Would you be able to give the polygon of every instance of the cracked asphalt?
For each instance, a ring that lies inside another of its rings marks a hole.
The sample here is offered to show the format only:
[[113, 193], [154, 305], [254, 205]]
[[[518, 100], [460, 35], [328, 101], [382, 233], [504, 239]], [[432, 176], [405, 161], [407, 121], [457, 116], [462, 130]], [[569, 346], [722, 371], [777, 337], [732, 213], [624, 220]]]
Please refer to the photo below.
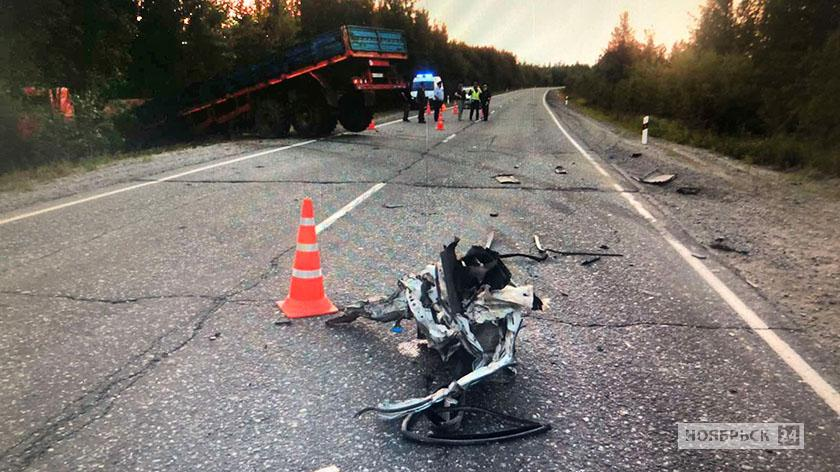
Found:
[[[447, 112], [445, 132], [415, 123], [394, 123], [372, 132], [340, 135], [0, 225], [0, 469], [51, 471], [104, 470], [313, 471], [333, 464], [343, 471], [508, 470], [780, 470], [831, 471], [840, 468], [838, 416], [751, 330], [561, 134], [542, 105], [544, 88], [497, 95], [490, 122], [458, 122]], [[508, 263], [517, 282], [533, 284], [540, 297], [552, 299], [550, 309], [528, 317], [518, 339], [519, 372], [514, 383], [482, 385], [470, 393], [472, 404], [553, 424], [549, 434], [508, 443], [460, 448], [424, 447], [402, 441], [396, 424], [353, 413], [382, 400], [424, 395], [436, 362], [428, 351], [414, 349], [411, 323], [400, 334], [368, 321], [327, 329], [323, 317], [281, 324], [274, 302], [287, 294], [300, 198], [313, 197], [319, 222], [379, 182], [387, 184], [319, 235], [328, 295], [339, 305], [392, 291], [400, 275], [423, 268], [457, 234], [466, 245], [479, 244], [494, 230], [498, 251], [534, 253], [533, 234], [548, 248], [599, 251], [602, 245], [623, 255], [581, 266], [586, 257], [558, 256], [541, 263], [517, 258]], [[676, 422], [792, 422], [805, 424], [804, 450], [678, 451]], [[96, 174], [96, 189], [73, 177], [78, 193], [41, 201], [35, 198], [4, 216], [32, 211], [184, 171], [214, 161], [177, 151], [182, 167], [143, 163], [134, 169], [119, 166], [119, 179]], [[735, 275], [709, 257], [707, 265], [785, 340], [800, 349], [797, 330]], [[218, 161], [299, 142], [294, 139], [224, 143]], [[597, 146], [575, 134], [580, 121], [555, 106], [559, 119], [587, 150]], [[494, 175], [515, 174], [522, 185], [499, 185]], [[624, 187], [638, 193], [638, 187], [614, 173]], [[554, 173], [559, 164], [569, 173]]]

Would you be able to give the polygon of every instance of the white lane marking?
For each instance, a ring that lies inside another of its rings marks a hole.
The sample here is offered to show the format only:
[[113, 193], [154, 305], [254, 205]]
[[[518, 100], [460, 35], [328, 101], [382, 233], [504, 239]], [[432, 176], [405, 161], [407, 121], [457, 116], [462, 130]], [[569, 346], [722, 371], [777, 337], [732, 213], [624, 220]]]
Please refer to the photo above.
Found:
[[453, 133], [453, 134], [449, 136], [442, 141], [442, 143], [446, 143], [453, 139], [453, 138], [457, 136], [457, 133]]
[[768, 328], [767, 324], [700, 260], [692, 256], [691, 251], [682, 244], [666, 229], [660, 224], [656, 224], [656, 220], [632, 194], [626, 192], [601, 165], [597, 162], [577, 143], [560, 123], [547, 104], [547, 91], [543, 96], [543, 105], [559, 129], [580, 153], [602, 174], [610, 181], [621, 196], [627, 200], [639, 214], [653, 226], [668, 243], [689, 265], [741, 318], [802, 380], [810, 386], [813, 390], [836, 414], [840, 415], [840, 393], [833, 387], [800, 356], [789, 344]]
[[343, 216], [377, 192], [383, 188], [386, 184], [384, 183], [377, 183], [353, 200], [330, 216], [317, 225], [316, 226], [316, 233], [320, 233], [326, 229]]
[[141, 183], [94, 195], [53, 206], [18, 215], [0, 220], [1, 225], [65, 208], [111, 196], [176, 179], [185, 176], [251, 159], [273, 153], [310, 144], [319, 140], [314, 139], [276, 148], [269, 149], [243, 156], [208, 165], [164, 177], [151, 181]]

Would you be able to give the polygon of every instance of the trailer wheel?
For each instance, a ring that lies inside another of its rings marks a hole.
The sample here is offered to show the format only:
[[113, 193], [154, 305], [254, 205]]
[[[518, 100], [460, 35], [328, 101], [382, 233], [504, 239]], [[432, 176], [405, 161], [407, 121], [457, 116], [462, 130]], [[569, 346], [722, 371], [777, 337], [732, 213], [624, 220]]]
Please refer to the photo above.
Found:
[[292, 123], [297, 133], [302, 137], [312, 137], [324, 135], [331, 133], [335, 127], [336, 123], [336, 119], [334, 114], [321, 93], [318, 91], [310, 91], [307, 93], [300, 93], [292, 103]]
[[272, 99], [263, 99], [257, 103], [254, 115], [254, 130], [257, 135], [262, 138], [280, 138], [289, 136], [290, 127], [290, 123], [286, 109], [279, 100]]
[[365, 106], [364, 97], [361, 93], [356, 92], [343, 95], [339, 101], [338, 119], [344, 128], [352, 132], [359, 132], [363, 131], [367, 128], [373, 117], [373, 113], [371, 109]]

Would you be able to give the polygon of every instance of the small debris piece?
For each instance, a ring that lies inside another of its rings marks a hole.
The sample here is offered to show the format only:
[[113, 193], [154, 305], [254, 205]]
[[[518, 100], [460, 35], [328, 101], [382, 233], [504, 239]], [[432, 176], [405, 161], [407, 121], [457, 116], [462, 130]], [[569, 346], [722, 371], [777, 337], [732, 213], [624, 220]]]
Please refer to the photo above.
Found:
[[603, 244], [599, 246], [600, 249], [607, 250], [609, 249], [609, 246], [605, 244]]
[[642, 155], [642, 153], [640, 152], [633, 152], [630, 157], [635, 158], [641, 157]]
[[596, 256], [585, 260], [580, 264], [583, 266], [587, 266], [592, 264], [600, 260], [601, 258], [600, 256]]
[[701, 189], [698, 187], [680, 187], [675, 191], [678, 193], [686, 195], [696, 195], [700, 193]]
[[488, 214], [492, 217], [498, 217], [499, 213], [497, 212], [491, 212]]
[[519, 169], [520, 165], [518, 164], [516, 164], [512, 167], [514, 167], [514, 169]]
[[391, 328], [392, 333], [393, 332], [398, 334], [403, 332], [403, 328], [399, 325], [396, 325]]
[[603, 352], [604, 350], [603, 346], [599, 345], [595, 347], [598, 352]]
[[542, 247], [541, 242], [539, 236], [535, 234], [533, 237], [534, 239], [535, 245], [539, 252], [545, 252], [545, 249]]
[[641, 290], [641, 294], [642, 293], [649, 296], [657, 296], [655, 297], [661, 296], [661, 294], [654, 292], [645, 290]]
[[287, 318], [284, 318], [286, 317], [275, 320], [273, 324], [276, 326], [283, 326], [290, 325], [291, 321]]
[[488, 235], [484, 245], [485, 249], [490, 249], [494, 241], [495, 233], [491, 231]]
[[709, 248], [714, 249], [725, 252], [732, 252], [737, 253], [743, 255], [748, 255], [750, 251], [743, 249], [738, 249], [733, 247], [729, 245], [723, 237], [718, 237], [709, 246]]
[[700, 259], [702, 260], [707, 258], [707, 256], [702, 254], [694, 253], [692, 253], [692, 256], [698, 259]]
[[653, 171], [638, 179], [640, 182], [648, 184], [657, 185], [662, 185], [668, 183], [672, 181], [676, 178], [676, 174], [665, 174], [659, 173], [658, 169]]
[[559, 165], [555, 167], [554, 172], [557, 174], [565, 175], [568, 172], [563, 168], [564, 167]]
[[340, 472], [340, 470], [337, 466], [333, 465], [331, 465], [326, 467], [317, 470], [313, 472]]
[[382, 206], [387, 209], [403, 208], [406, 205], [400, 204], [392, 204], [386, 203]]
[[221, 332], [217, 332], [207, 338], [211, 341], [213, 341], [221, 337], [222, 333]]
[[506, 184], [519, 184], [522, 182], [510, 174], [499, 174], [494, 177], [499, 183]]
[[745, 282], [749, 285], [754, 288], [758, 288], [758, 285], [754, 282], [748, 279], [745, 279]]

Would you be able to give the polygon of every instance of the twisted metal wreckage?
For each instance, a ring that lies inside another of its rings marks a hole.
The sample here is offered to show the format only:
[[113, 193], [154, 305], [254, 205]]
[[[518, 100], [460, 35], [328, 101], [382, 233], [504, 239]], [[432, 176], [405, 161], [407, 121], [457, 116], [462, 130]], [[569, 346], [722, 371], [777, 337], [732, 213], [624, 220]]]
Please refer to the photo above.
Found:
[[[457, 445], [473, 444], [511, 439], [548, 431], [549, 425], [464, 405], [466, 390], [497, 373], [515, 374], [515, 341], [522, 324], [524, 310], [543, 310], [544, 302], [534, 294], [532, 285], [518, 286], [512, 282], [510, 272], [503, 262], [503, 258], [521, 256], [539, 260], [546, 259], [522, 254], [501, 255], [491, 249], [492, 233], [485, 247], [473, 246], [459, 259], [455, 251], [459, 238], [444, 247], [438, 263], [427, 265], [420, 273], [407, 275], [399, 281], [399, 288], [389, 296], [366, 300], [344, 307], [342, 315], [326, 322], [331, 325], [351, 322], [360, 317], [382, 322], [399, 322], [413, 317], [417, 324], [418, 336], [427, 340], [429, 347], [437, 351], [444, 362], [456, 364], [455, 380], [426, 396], [394, 402], [384, 401], [375, 407], [366, 408], [356, 415], [375, 410], [384, 419], [403, 418], [401, 433], [409, 440], [423, 443]], [[492, 432], [460, 433], [464, 412], [489, 416], [509, 426]], [[422, 412], [431, 424], [431, 431], [426, 435], [411, 431]]]

